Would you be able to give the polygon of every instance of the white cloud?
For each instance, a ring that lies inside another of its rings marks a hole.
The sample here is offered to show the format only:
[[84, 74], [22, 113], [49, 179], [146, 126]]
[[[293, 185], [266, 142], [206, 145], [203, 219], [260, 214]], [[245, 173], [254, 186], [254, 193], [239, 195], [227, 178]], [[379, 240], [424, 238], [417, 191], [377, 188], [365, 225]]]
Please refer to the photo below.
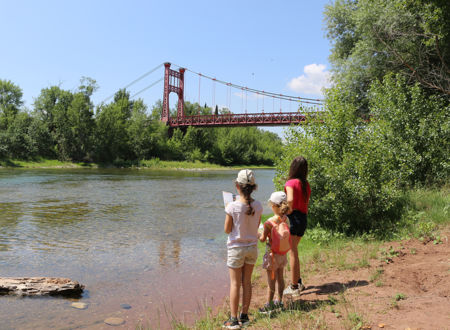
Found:
[[315, 95], [322, 95], [322, 88], [330, 86], [330, 81], [331, 75], [329, 71], [325, 71], [326, 66], [323, 64], [317, 64], [313, 63], [305, 66], [304, 69], [304, 74], [298, 77], [294, 78], [288, 83], [288, 87], [295, 92], [300, 93]]

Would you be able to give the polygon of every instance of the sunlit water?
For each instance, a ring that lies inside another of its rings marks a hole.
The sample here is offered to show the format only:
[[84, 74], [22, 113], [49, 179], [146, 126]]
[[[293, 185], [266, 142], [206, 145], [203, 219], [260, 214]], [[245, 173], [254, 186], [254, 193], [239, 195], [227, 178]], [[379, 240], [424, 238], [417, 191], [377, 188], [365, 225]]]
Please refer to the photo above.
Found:
[[[221, 303], [228, 290], [228, 272], [226, 266], [226, 236], [223, 232], [224, 211], [221, 190], [234, 191], [233, 181], [238, 171], [163, 171], [141, 170], [18, 170], [0, 169], [0, 277], [38, 276], [67, 277], [86, 285], [86, 291], [79, 301], [88, 303], [88, 310], [78, 310], [71, 307], [72, 300], [63, 298], [22, 298], [0, 295], [0, 329], [64, 329], [81, 328], [98, 329], [109, 328], [102, 321], [109, 317], [121, 317], [127, 322], [122, 328], [133, 329], [139, 324], [152, 328], [169, 328], [172, 320], [192, 322], [204, 305], [213, 306]], [[255, 170], [259, 190], [253, 196], [264, 203], [265, 213], [269, 212], [265, 202], [273, 190], [274, 170]], [[132, 309], [122, 309], [120, 304], [130, 304]]]

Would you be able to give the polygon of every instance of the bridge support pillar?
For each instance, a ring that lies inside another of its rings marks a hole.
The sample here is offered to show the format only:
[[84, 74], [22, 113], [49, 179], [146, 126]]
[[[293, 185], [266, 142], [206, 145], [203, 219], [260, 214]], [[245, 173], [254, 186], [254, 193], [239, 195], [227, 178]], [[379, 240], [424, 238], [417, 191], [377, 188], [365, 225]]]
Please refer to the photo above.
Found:
[[165, 123], [170, 125], [170, 117], [169, 96], [172, 91], [178, 95], [177, 120], [183, 120], [184, 116], [184, 78], [185, 68], [180, 68], [178, 72], [170, 69], [171, 63], [167, 62], [163, 64], [165, 65], [164, 84], [163, 107], [162, 111], [161, 120]]

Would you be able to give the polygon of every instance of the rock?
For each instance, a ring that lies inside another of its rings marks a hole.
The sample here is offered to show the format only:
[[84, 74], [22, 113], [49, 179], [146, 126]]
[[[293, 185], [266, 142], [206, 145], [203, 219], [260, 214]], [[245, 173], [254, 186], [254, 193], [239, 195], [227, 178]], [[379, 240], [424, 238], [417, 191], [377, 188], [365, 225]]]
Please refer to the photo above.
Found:
[[126, 309], [130, 309], [133, 307], [131, 305], [124, 303], [120, 305], [121, 308]]
[[88, 304], [80, 302], [75, 302], [70, 305], [74, 308], [83, 310], [88, 308]]
[[121, 325], [125, 323], [125, 320], [122, 319], [117, 317], [111, 317], [104, 320], [104, 323], [112, 326], [116, 326]]
[[80, 296], [85, 286], [75, 281], [65, 278], [37, 277], [20, 277], [16, 278], [4, 277], [0, 277], [0, 295], [10, 295], [31, 296], [35, 295], [40, 296], [51, 295], [74, 296]]

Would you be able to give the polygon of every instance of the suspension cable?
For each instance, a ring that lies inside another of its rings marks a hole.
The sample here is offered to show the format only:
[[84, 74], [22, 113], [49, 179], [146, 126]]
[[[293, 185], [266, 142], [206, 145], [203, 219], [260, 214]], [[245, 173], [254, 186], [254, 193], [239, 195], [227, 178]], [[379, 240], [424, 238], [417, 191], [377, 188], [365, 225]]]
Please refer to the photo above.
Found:
[[199, 85], [198, 89], [199, 87], [198, 94], [198, 113], [196, 114], [200, 115], [200, 99], [201, 83], [201, 78], [202, 74], [200, 72], [199, 77]]
[[161, 78], [159, 79], [148, 86], [139, 91], [132, 96], [130, 97], [133, 98], [139, 94], [149, 89], [157, 84], [163, 80], [165, 78]]
[[215, 81], [217, 80], [213, 79], [212, 82], [212, 105], [211, 107], [212, 111], [215, 111]]
[[[323, 100], [319, 99], [310, 98], [294, 96], [287, 95], [275, 93], [254, 89], [231, 83], [215, 78], [202, 74], [202, 76], [208, 79], [213, 80], [219, 83], [230, 86], [237, 89], [241, 89], [245, 88], [246, 91], [254, 93], [258, 93], [280, 99], [288, 100], [292, 100], [292, 99], [300, 101], [300, 102], [313, 104], [322, 105]], [[194, 74], [199, 74], [198, 72], [185, 68], [185, 70], [190, 72]], [[174, 64], [173, 65], [180, 68], [182, 67]]]
[[259, 102], [258, 97], [259, 99], [259, 94], [257, 91], [256, 98], [256, 112], [258, 112]]
[[247, 93], [247, 89], [246, 87], [245, 96], [245, 114], [247, 114], [247, 97], [248, 91]]
[[[158, 69], [164, 65], [164, 63], [161, 63], [149, 71], [139, 77], [121, 89], [126, 89], [128, 88], [137, 82], [141, 80], [157, 70]], [[100, 103], [102, 103], [106, 102], [108, 100], [113, 97], [117, 93], [114, 93], [105, 99]], [[148, 88], [150, 88], [149, 86]]]
[[263, 93], [262, 98], [262, 113], [264, 113], [264, 97], [265, 97]]

